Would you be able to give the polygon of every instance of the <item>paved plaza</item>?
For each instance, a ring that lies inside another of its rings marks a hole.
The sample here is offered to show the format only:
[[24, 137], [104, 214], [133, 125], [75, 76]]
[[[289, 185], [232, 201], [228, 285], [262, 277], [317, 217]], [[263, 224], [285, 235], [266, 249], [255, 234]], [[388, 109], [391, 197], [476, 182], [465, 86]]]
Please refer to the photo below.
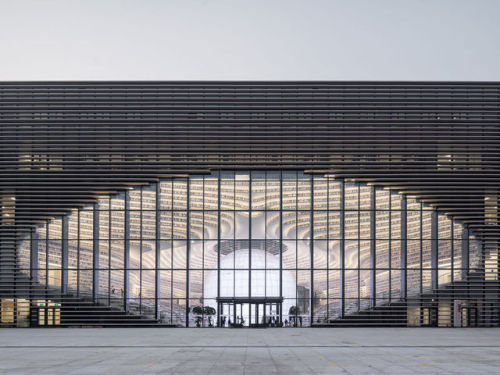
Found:
[[211, 329], [152, 328], [70, 329], [55, 328], [51, 329], [1, 329], [0, 334], [0, 374], [103, 374], [107, 375], [146, 374], [222, 374], [226, 375], [241, 374], [337, 374], [500, 374], [500, 329], [430, 329], [350, 328], [320, 329], [311, 328], [293, 329]]

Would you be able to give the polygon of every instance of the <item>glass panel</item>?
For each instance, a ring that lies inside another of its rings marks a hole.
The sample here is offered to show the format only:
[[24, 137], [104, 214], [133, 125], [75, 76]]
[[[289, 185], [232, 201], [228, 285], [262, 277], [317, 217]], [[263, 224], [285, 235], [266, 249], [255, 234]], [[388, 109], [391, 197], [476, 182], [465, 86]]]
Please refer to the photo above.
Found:
[[311, 210], [311, 177], [299, 173], [297, 180], [297, 210]]
[[165, 269], [171, 268], [172, 266], [172, 241], [160, 241], [160, 268]]
[[[68, 217], [67, 237], [62, 240], [62, 217], [57, 217], [37, 229], [32, 242], [27, 235], [18, 239], [18, 266], [28, 274], [31, 265], [30, 251], [38, 252], [36, 281], [59, 289], [62, 281], [62, 245], [68, 243], [68, 285], [72, 293], [91, 297], [93, 284], [94, 225], [98, 229], [99, 263], [99, 302], [123, 309], [124, 289], [125, 233], [128, 232], [130, 306], [131, 312], [150, 317], [155, 317], [156, 274], [160, 284], [158, 303], [161, 322], [185, 325], [189, 296], [191, 308], [199, 305], [217, 307], [217, 297], [283, 297], [283, 316], [289, 318], [289, 325], [307, 325], [312, 314], [314, 323], [338, 318], [343, 304], [347, 315], [370, 308], [370, 293], [374, 250], [377, 305], [400, 299], [402, 243], [406, 245], [408, 297], [414, 299], [431, 288], [432, 209], [413, 198], [407, 198], [407, 238], [402, 238], [402, 196], [396, 192], [376, 187], [375, 233], [372, 229], [371, 194], [373, 186], [291, 171], [221, 171], [208, 175], [159, 181], [159, 200], [155, 183], [109, 197], [99, 197], [95, 217], [100, 223], [94, 223], [94, 204], [71, 212]], [[438, 286], [462, 279], [462, 224], [438, 213]], [[482, 243], [471, 234], [469, 241], [469, 266], [473, 269], [481, 267]], [[250, 304], [238, 304], [239, 314], [250, 322]], [[345, 211], [340, 212], [342, 186], [345, 194]], [[190, 326], [196, 326], [197, 315], [190, 311]], [[125, 228], [125, 196], [128, 209], [128, 228]], [[344, 302], [340, 288], [341, 275], [344, 275]], [[345, 270], [341, 270], [341, 250], [344, 254]], [[260, 304], [267, 308], [277, 310], [276, 304]], [[201, 323], [208, 327], [208, 319]], [[235, 304], [225, 307], [235, 309]]]
[[296, 245], [297, 245], [296, 241], [285, 240], [282, 245], [283, 251], [283, 268], [290, 269], [295, 269], [296, 267], [296, 263], [297, 259], [296, 254]]
[[280, 217], [280, 213], [278, 212], [266, 212], [266, 218], [265, 222], [266, 232], [266, 238], [269, 239], [279, 239], [280, 237], [281, 224]]
[[359, 250], [358, 241], [352, 241], [346, 240], [345, 243], [345, 268], [349, 268], [351, 269], [358, 268], [358, 257], [359, 255], [358, 248]]
[[297, 176], [296, 172], [283, 172], [283, 199], [282, 197], [283, 203], [283, 210], [297, 210], [297, 182], [296, 178]]
[[346, 210], [357, 210], [358, 208], [358, 188], [357, 184], [351, 183], [345, 183], [344, 185], [345, 207]]
[[191, 269], [202, 269], [203, 267], [203, 241], [197, 240], [190, 242], [190, 256], [189, 265]]
[[204, 206], [203, 205], [203, 187], [204, 181], [203, 177], [191, 177], [189, 184], [189, 199], [190, 205], [189, 209], [194, 210], [203, 210]]
[[266, 219], [265, 212], [263, 211], [253, 211], [251, 214], [251, 235], [252, 239], [265, 239], [266, 225]]
[[266, 177], [266, 210], [280, 210], [280, 172], [267, 172]]
[[225, 171], [221, 173], [220, 188], [221, 189], [220, 196], [221, 201], [220, 204], [220, 209], [227, 210], [235, 210], [235, 187], [234, 172]]
[[235, 215], [234, 211], [221, 211], [220, 216], [220, 233], [221, 239], [233, 239], [235, 235]]
[[310, 255], [311, 251], [311, 243], [310, 241], [298, 240], [297, 243], [297, 268], [306, 269], [310, 269], [311, 267], [311, 259]]
[[327, 241], [323, 240], [318, 240], [314, 241], [314, 247], [313, 251], [314, 257], [314, 268], [317, 269], [326, 269], [327, 267], [327, 259], [328, 261], [327, 252]]
[[297, 213], [295, 212], [283, 212], [282, 215], [283, 215], [282, 224], [283, 235], [283, 239], [296, 239], [297, 237], [297, 223], [296, 219], [297, 217]]

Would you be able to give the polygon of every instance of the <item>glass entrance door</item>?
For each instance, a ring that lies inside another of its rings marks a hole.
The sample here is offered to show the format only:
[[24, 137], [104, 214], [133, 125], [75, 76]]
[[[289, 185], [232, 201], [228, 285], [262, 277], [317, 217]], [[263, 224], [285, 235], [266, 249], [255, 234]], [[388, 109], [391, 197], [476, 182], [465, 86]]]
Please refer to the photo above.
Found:
[[282, 301], [280, 299], [270, 302], [260, 299], [253, 300], [246, 298], [243, 302], [235, 299], [229, 301], [225, 299], [218, 302], [218, 327], [283, 327], [281, 317]]
[[255, 305], [256, 313], [256, 320], [257, 326], [274, 327], [282, 327], [281, 320], [281, 313], [280, 315], [282, 305], [280, 301], [276, 303], [271, 303], [257, 304]]
[[219, 327], [248, 327], [250, 324], [250, 303], [239, 303], [219, 303]]
[[264, 317], [264, 308], [265, 304], [259, 303], [253, 303], [251, 304], [250, 305], [251, 317], [250, 326], [253, 327], [257, 327], [263, 325], [265, 320], [263, 317]]

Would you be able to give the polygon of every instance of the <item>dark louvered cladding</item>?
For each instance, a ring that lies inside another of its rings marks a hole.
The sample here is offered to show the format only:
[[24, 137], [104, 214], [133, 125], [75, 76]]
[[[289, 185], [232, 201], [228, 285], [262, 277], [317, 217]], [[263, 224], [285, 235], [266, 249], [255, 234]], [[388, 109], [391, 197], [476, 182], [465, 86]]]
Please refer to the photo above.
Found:
[[0, 86], [0, 163], [1, 173], [0, 280], [1, 294], [7, 299], [16, 295], [16, 240], [52, 217], [64, 215], [73, 209], [94, 203], [98, 197], [171, 177], [204, 174], [220, 170], [297, 170], [395, 189], [432, 206], [472, 229], [487, 252], [498, 254], [500, 235], [498, 219], [498, 202], [500, 183], [500, 83], [475, 82], [2, 82]]

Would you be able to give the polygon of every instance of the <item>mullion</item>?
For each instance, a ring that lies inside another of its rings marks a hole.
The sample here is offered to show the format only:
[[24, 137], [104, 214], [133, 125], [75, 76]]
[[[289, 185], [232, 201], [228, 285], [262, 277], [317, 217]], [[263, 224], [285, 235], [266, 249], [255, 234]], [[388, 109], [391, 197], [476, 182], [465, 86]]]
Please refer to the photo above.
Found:
[[311, 292], [310, 297], [310, 317], [309, 315], [310, 325], [313, 325], [315, 293], [314, 288], [314, 235], [314, 177], [310, 176], [309, 180], [310, 198], [310, 209], [309, 213], [310, 227], [310, 249], [309, 247], [310, 255], [310, 271], [309, 269], [310, 277], [310, 288]]
[[139, 312], [142, 313], [142, 298], [143, 290], [142, 292], [143, 282], [142, 278], [143, 274], [143, 218], [143, 187], [140, 187], [140, 200], [139, 205], [140, 209], [139, 216], [139, 247], [140, 245], [139, 255], [140, 259], [139, 260]]
[[357, 183], [357, 189], [358, 207], [357, 214], [358, 218], [357, 222], [358, 226], [357, 235], [357, 261], [358, 259], [357, 266], [357, 311], [359, 312], [361, 307], [360, 304], [360, 292], [361, 286], [360, 271], [361, 265], [360, 244], [361, 222], [361, 201], [360, 197], [361, 193], [360, 185], [361, 184]]
[[327, 189], [326, 187], [326, 297], [327, 295], [326, 302], [326, 318], [329, 322], [330, 302], [330, 291], [329, 293], [330, 287], [330, 178], [328, 175], [326, 178]]
[[[280, 268], [279, 275], [279, 289], [280, 299], [283, 300], [283, 211], [282, 213], [283, 206], [283, 171], [280, 171], [280, 201], [279, 205], [280, 209], [280, 222], [279, 226], [280, 234], [279, 243], [280, 260], [279, 270]], [[283, 303], [280, 309], [280, 314], [279, 319], [281, 325], [283, 320]]]
[[80, 234], [81, 230], [80, 225], [80, 208], [78, 208], [77, 211], [77, 297], [80, 297], [80, 289], [81, 269], [81, 254], [80, 245], [81, 247], [80, 238]]
[[[46, 250], [45, 259], [45, 285], [49, 285], [49, 234], [49, 221], [47, 221], [46, 224], [46, 235], [45, 239], [46, 245], [45, 252]], [[45, 298], [48, 298], [48, 288], [46, 288], [45, 291]], [[46, 315], [45, 317], [45, 321], [47, 319]]]
[[108, 304], [110, 304], [111, 277], [111, 262], [112, 250], [111, 252], [112, 244], [111, 238], [112, 232], [111, 227], [112, 223], [111, 216], [112, 213], [111, 208], [111, 199], [109, 196], [108, 201]]
[[186, 327], [189, 327], [189, 321], [190, 299], [190, 288], [189, 290], [190, 284], [190, 246], [190, 179], [186, 177], [186, 211], [187, 215], [186, 216], [186, 262], [185, 266], [186, 270], [186, 294], [185, 311]]
[[299, 255], [298, 248], [298, 229], [297, 231], [298, 225], [298, 174], [299, 173], [295, 172], [295, 223], [296, 227], [295, 234], [295, 252], [296, 250], [295, 259], [295, 272], [296, 276], [295, 281], [296, 283], [295, 288], [296, 292], [295, 305], [296, 306], [295, 310], [294, 325], [298, 325], [297, 321], [298, 317], [298, 308], [299, 304], [298, 295], [298, 253]]
[[392, 203], [393, 195], [389, 189], [388, 196], [388, 201], [389, 205], [388, 214], [389, 215], [388, 222], [388, 264], [388, 293], [389, 303], [391, 303], [392, 291]]
[[173, 266], [174, 259], [173, 255], [174, 241], [174, 183], [175, 179], [172, 179], [171, 181], [170, 208], [171, 208], [170, 215], [171, 222], [170, 245], [170, 284], [171, 282], [170, 289], [170, 322], [173, 322], [173, 318], [174, 296], [174, 287], [173, 289], [174, 281], [173, 283], [174, 277], [174, 264]]

